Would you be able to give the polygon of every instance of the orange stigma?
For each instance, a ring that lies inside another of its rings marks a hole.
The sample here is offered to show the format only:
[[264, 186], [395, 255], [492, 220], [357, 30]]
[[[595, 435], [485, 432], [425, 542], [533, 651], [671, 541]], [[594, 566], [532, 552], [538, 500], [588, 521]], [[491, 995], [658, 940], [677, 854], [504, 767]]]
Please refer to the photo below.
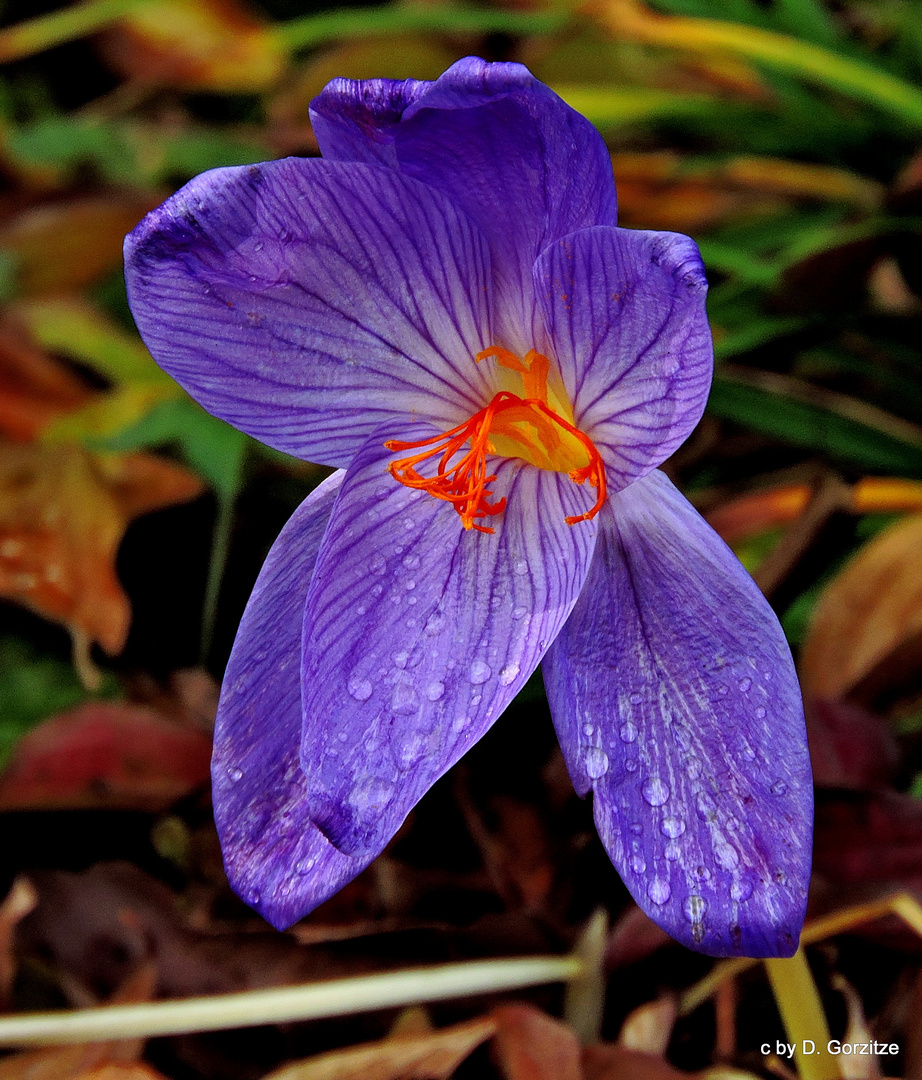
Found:
[[[547, 384], [551, 368], [548, 358], [532, 349], [523, 359], [502, 347], [494, 346], [476, 355], [476, 362], [495, 357], [499, 365], [520, 376], [522, 395], [504, 389], [494, 395], [490, 403], [463, 423], [442, 434], [415, 442], [391, 440], [384, 444], [387, 449], [400, 452], [425, 448], [422, 452], [391, 463], [388, 471], [401, 483], [453, 504], [465, 528], [493, 534], [494, 529], [478, 522], [501, 513], [507, 500], [494, 501], [489, 486], [497, 477], [487, 472], [486, 459], [487, 453], [521, 458], [540, 468], [566, 473], [578, 485], [588, 481], [597, 491], [596, 503], [584, 514], [564, 518], [568, 526], [594, 518], [601, 508], [607, 495], [604, 463], [592, 441], [560, 413], [564, 411], [573, 416], [561, 387], [556, 392]], [[424, 477], [416, 470], [419, 464], [437, 456], [439, 460], [435, 477]]]

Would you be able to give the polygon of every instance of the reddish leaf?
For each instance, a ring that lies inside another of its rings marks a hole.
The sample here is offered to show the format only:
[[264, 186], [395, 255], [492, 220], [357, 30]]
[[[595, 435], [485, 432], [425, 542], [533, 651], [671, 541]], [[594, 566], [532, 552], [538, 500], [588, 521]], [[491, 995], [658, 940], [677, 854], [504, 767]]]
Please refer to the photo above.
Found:
[[598, 1045], [585, 1048], [583, 1054], [584, 1080], [686, 1080], [691, 1074], [681, 1072], [657, 1055], [613, 1045]]
[[163, 809], [208, 781], [211, 742], [202, 734], [181, 727], [149, 709], [120, 703], [91, 702], [39, 724], [19, 742], [10, 765], [0, 779], [0, 809], [113, 807], [156, 810]]
[[492, 1015], [498, 1025], [494, 1043], [503, 1075], [508, 1080], [582, 1080], [579, 1042], [574, 1032], [566, 1025], [527, 1005], [512, 1005], [497, 1008]]
[[861, 707], [850, 703], [825, 699], [812, 699], [807, 704], [806, 713], [810, 752], [815, 784], [821, 787], [836, 787], [863, 790], [887, 786], [899, 762], [899, 748], [886, 721]]
[[643, 912], [633, 903], [620, 917], [611, 930], [606, 952], [605, 965], [610, 969], [629, 965], [644, 959], [658, 949], [671, 943], [672, 939]]
[[892, 791], [846, 796], [833, 796], [817, 801], [814, 853], [814, 869], [831, 881], [844, 884], [892, 883], [922, 890], [922, 801]]

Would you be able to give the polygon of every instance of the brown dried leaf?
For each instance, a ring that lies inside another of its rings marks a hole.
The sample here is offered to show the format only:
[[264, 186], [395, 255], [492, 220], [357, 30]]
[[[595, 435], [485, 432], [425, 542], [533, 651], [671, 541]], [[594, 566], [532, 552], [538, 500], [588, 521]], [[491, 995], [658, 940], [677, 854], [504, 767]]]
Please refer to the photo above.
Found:
[[19, 741], [10, 764], [0, 778], [0, 810], [102, 808], [162, 810], [208, 782], [211, 744], [206, 735], [181, 727], [148, 708], [122, 703], [90, 702], [41, 723]]
[[492, 1015], [497, 1025], [495, 1041], [496, 1052], [502, 1073], [506, 1080], [582, 1080], [579, 1042], [577, 1036], [568, 1026], [550, 1017], [530, 1005], [506, 1005], [493, 1011]]
[[801, 655], [801, 679], [805, 692], [818, 697], [835, 698], [843, 696], [898, 646], [922, 629], [922, 576], [918, 573], [922, 552], [922, 515], [915, 515], [888, 528], [865, 546], [824, 591], [815, 609]]
[[129, 603], [115, 574], [115, 557], [129, 520], [143, 512], [195, 498], [204, 489], [200, 480], [181, 467], [146, 454], [99, 456], [75, 446], [16, 445], [0, 442], [0, 595], [29, 607], [37, 613], [67, 626], [75, 637], [98, 642], [112, 655], [123, 647], [130, 619]]
[[446, 1080], [472, 1051], [496, 1031], [496, 1022], [489, 1016], [443, 1029], [415, 1035], [394, 1035], [374, 1043], [331, 1052], [286, 1065], [268, 1075], [264, 1080]]
[[133, 193], [110, 193], [105, 196], [85, 197], [30, 207], [0, 229], [0, 246], [17, 257], [17, 285], [21, 296], [31, 297], [64, 292], [76, 292], [95, 282], [121, 265], [124, 236], [159, 201], [159, 197]]
[[130, 12], [116, 25], [101, 35], [101, 46], [109, 62], [126, 77], [141, 82], [169, 86], [176, 89], [228, 92], [257, 92], [274, 84], [283, 71], [286, 59], [282, 46], [266, 24], [236, 0], [153, 0]]
[[583, 1051], [584, 1080], [687, 1080], [692, 1075], [678, 1070], [658, 1055], [614, 1045], [587, 1046]]

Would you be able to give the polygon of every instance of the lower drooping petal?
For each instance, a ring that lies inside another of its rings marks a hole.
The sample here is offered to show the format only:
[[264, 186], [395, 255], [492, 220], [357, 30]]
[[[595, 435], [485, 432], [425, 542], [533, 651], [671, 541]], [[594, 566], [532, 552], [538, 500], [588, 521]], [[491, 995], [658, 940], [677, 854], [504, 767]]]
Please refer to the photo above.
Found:
[[333, 847], [313, 824], [307, 812], [305, 779], [299, 761], [301, 719], [300, 668], [301, 615], [317, 552], [344, 474], [339, 472], [323, 483], [297, 510], [276, 541], [262, 569], [243, 618], [225, 676], [217, 718], [212, 769], [214, 805], [228, 876], [233, 888], [277, 928], [285, 928], [325, 900], [363, 869], [371, 858], [352, 858]]
[[132, 313], [155, 360], [210, 411], [271, 446], [318, 463], [345, 466], [372, 430], [389, 419], [416, 412], [454, 425], [482, 406], [489, 382], [472, 357], [492, 342], [489, 296], [490, 258], [485, 240], [471, 222], [443, 194], [383, 167], [293, 158], [253, 166], [215, 170], [197, 177], [144, 220], [126, 240], [126, 272]]
[[564, 385], [572, 403], [577, 425], [591, 437], [609, 468], [610, 488], [616, 491], [664, 461], [688, 436], [701, 417], [711, 384], [713, 352], [705, 305], [707, 286], [698, 248], [687, 236], [600, 227], [576, 232], [548, 248], [535, 264], [535, 285]]
[[410, 440], [436, 433], [427, 424], [409, 424], [372, 438], [350, 466], [323, 542], [305, 610], [302, 679], [304, 722], [301, 753], [314, 820], [341, 850], [364, 859], [379, 853], [426, 790], [481, 737], [526, 681], [572, 608], [590, 565], [596, 523], [565, 524], [565, 516], [585, 512], [593, 494], [573, 484], [565, 474], [547, 472], [516, 460], [488, 459], [497, 475], [495, 494], [508, 500], [504, 512], [489, 519], [494, 535], [464, 530], [452, 504], [397, 484], [385, 467], [394, 456], [381, 446], [386, 437]]
[[653, 472], [613, 497], [603, 514], [592, 567], [580, 600], [543, 664], [549, 701], [574, 784], [581, 794], [593, 789], [595, 818], [602, 841], [636, 901], [668, 933], [693, 949], [716, 955], [786, 956], [795, 950], [806, 904], [811, 849], [812, 785], [801, 700], [788, 647], [773, 613], [735, 557], [661, 472]]

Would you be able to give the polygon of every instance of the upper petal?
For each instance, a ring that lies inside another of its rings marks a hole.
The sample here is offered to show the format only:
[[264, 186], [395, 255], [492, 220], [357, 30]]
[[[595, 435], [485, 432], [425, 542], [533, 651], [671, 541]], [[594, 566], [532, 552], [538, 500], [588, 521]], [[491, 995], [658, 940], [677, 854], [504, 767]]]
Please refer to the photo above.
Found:
[[457, 62], [432, 84], [332, 82], [311, 106], [323, 155], [358, 160], [383, 159], [445, 194], [481, 227], [492, 249], [497, 295], [497, 330], [501, 344], [521, 353], [540, 345], [532, 279], [532, 262], [549, 243], [571, 232], [596, 224], [615, 225], [616, 202], [610, 155], [596, 129], [520, 65], [511, 63], [490, 64], [473, 57]]
[[535, 280], [552, 346], [579, 427], [593, 439], [608, 467], [611, 487], [617, 490], [661, 463], [683, 442], [701, 417], [709, 392], [713, 363], [713, 350], [705, 308], [707, 286], [698, 249], [692, 240], [682, 235], [594, 227], [564, 238], [546, 251], [535, 264]]
[[[363, 857], [379, 852], [420, 797], [489, 727], [527, 679], [572, 608], [588, 570], [595, 533], [595, 522], [567, 526], [564, 517], [585, 511], [592, 497], [561, 474], [541, 471], [520, 461], [493, 459], [496, 495], [508, 499], [504, 513], [490, 519], [495, 535], [464, 530], [451, 504], [399, 485], [385, 470], [391, 456], [374, 437], [350, 466], [321, 549], [305, 609], [302, 669], [304, 714], [302, 757], [314, 819], [341, 850]], [[404, 437], [426, 437], [428, 425], [414, 425]]]
[[675, 939], [712, 955], [787, 956], [795, 950], [805, 911], [811, 854], [812, 785], [801, 699], [788, 647], [773, 612], [735, 557], [663, 475], [655, 471], [612, 498], [602, 520], [593, 565], [577, 606], [546, 658], [544, 672], [553, 716], [574, 782], [581, 793], [593, 788], [595, 817], [602, 841], [637, 903]]
[[482, 406], [489, 391], [472, 358], [491, 341], [488, 249], [477, 228], [440, 193], [383, 167], [293, 158], [256, 166], [222, 169], [200, 175], [145, 219], [126, 240], [127, 279], [133, 314], [153, 357], [206, 408], [272, 446], [323, 464], [346, 464], [367, 436], [386, 418], [417, 412], [455, 424]]
[[277, 928], [285, 928], [322, 902], [363, 869], [371, 859], [350, 857], [333, 847], [313, 824], [307, 811], [306, 784], [299, 760], [301, 706], [299, 657], [303, 606], [318, 549], [344, 474], [340, 472], [326, 480], [297, 510], [270, 551], [247, 605], [227, 668], [217, 716], [212, 771], [215, 814], [229, 880], [235, 890]]

